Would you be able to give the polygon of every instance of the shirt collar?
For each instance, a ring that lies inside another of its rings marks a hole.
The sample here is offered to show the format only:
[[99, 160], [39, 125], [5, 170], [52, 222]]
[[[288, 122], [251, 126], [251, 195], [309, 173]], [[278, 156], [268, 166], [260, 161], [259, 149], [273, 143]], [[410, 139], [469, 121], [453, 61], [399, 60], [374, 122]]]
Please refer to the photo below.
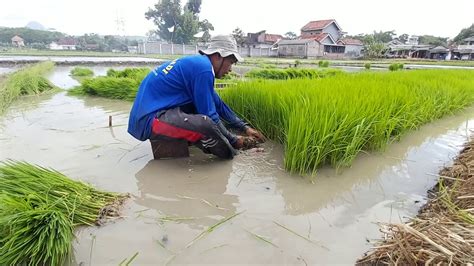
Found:
[[204, 56], [208, 59], [211, 64], [211, 68], [213, 76], [215, 77], [215, 74], [212, 63], [209, 57], [210, 56], [204, 55], [202, 56]]

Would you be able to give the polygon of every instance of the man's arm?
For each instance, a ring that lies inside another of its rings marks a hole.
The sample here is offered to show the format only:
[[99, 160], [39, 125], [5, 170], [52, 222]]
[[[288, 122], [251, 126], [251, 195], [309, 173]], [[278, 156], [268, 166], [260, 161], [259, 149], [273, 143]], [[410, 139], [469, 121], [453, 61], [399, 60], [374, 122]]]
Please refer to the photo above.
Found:
[[221, 132], [229, 141], [231, 145], [235, 146], [238, 139], [236, 135], [228, 131], [223, 124], [216, 109], [215, 103], [213, 98], [213, 94], [215, 93], [213, 86], [214, 86], [214, 77], [211, 71], [205, 71], [196, 75], [193, 82], [193, 88], [192, 95], [194, 104], [196, 108], [197, 113], [209, 116], [218, 127]]
[[228, 122], [231, 127], [236, 128], [247, 134], [247, 136], [252, 137], [256, 139], [261, 142], [265, 142], [265, 138], [261, 132], [252, 128], [245, 122], [236, 115], [222, 100], [214, 90], [213, 93], [213, 97], [217, 112], [221, 118]]
[[233, 111], [233, 110], [228, 107], [214, 90], [213, 93], [213, 98], [217, 113], [223, 119], [228, 123], [230, 127], [238, 129], [244, 132], [249, 128], [248, 124], [238, 117]]

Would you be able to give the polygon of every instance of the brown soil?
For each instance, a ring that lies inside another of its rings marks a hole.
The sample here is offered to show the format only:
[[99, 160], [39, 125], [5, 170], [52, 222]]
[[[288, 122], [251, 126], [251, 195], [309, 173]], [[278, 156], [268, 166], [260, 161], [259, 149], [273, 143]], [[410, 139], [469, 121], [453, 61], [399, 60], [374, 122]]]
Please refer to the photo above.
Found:
[[357, 261], [357, 265], [399, 264], [403, 265], [426, 264], [444, 264], [466, 265], [474, 261], [474, 149], [474, 141], [468, 142], [451, 167], [447, 167], [440, 171], [440, 179], [437, 185], [429, 191], [429, 200], [421, 209], [417, 217], [407, 224], [379, 224], [385, 237], [377, 243], [373, 250]]

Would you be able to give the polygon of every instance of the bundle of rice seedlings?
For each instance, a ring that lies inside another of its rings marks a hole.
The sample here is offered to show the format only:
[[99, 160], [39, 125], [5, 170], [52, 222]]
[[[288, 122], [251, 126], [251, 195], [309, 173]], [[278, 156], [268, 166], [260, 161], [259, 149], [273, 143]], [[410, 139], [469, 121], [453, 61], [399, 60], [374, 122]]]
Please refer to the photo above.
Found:
[[19, 70], [7, 76], [0, 84], [0, 113], [6, 110], [9, 105], [17, 98], [22, 95], [37, 94], [53, 89], [55, 87], [42, 75], [54, 68], [54, 63], [50, 62], [43, 62]]
[[71, 75], [73, 76], [82, 77], [89, 76], [93, 76], [94, 74], [94, 73], [91, 69], [87, 68], [75, 67], [70, 72]]
[[363, 265], [372, 264], [431, 265], [468, 265], [474, 261], [474, 177], [472, 173], [474, 169], [474, 142], [471, 142], [463, 151], [452, 167], [446, 168], [439, 173], [441, 177], [438, 184], [431, 192], [431, 197], [418, 216], [407, 224], [381, 224], [381, 231], [387, 236], [377, 243], [374, 250], [359, 260], [356, 264]]
[[74, 229], [76, 226], [102, 224], [106, 219], [119, 216], [118, 209], [127, 195], [99, 191], [82, 182], [71, 180], [61, 173], [54, 170], [30, 164], [25, 162], [9, 161], [1, 163], [0, 169], [0, 265], [16, 265], [20, 264], [37, 265], [61, 265], [70, 255]]
[[150, 71], [150, 68], [128, 68], [121, 70], [108, 69], [107, 76], [103, 76], [94, 78], [88, 78], [81, 81], [81, 85], [69, 90], [69, 93], [75, 95], [89, 95], [115, 99], [130, 100], [134, 100], [139, 86], [141, 82]]

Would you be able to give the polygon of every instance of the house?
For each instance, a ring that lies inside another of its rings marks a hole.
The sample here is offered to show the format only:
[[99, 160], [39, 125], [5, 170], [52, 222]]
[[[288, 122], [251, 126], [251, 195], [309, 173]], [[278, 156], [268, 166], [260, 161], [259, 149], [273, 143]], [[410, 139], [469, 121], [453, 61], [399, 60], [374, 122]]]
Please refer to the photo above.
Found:
[[56, 42], [52, 42], [49, 46], [50, 49], [53, 50], [76, 50], [77, 43], [75, 39], [71, 37], [65, 37], [67, 38], [62, 38], [60, 39]]
[[450, 54], [450, 50], [447, 48], [443, 46], [437, 46], [435, 47], [430, 49], [429, 52], [429, 58], [431, 59], [442, 60], [446, 60], [449, 54]]
[[24, 41], [24, 39], [17, 35], [16, 34], [13, 38], [12, 36], [11, 43], [12, 41], [12, 46], [19, 47], [23, 47], [25, 46]]
[[324, 46], [320, 44], [320, 43], [313, 39], [299, 39], [295, 40], [282, 40], [278, 42], [278, 56], [283, 56], [298, 57], [305, 58], [312, 57], [316, 57], [323, 53]]
[[264, 30], [261, 31], [256, 33], [248, 33], [247, 35], [247, 39], [244, 45], [244, 46], [254, 48], [272, 48], [273, 45], [278, 41], [283, 39], [285, 38], [281, 35], [277, 34], [269, 34]]
[[390, 58], [430, 58], [430, 51], [433, 47], [432, 45], [428, 45], [418, 44], [418, 36], [412, 36], [408, 39], [407, 43], [403, 43], [396, 39], [393, 40], [385, 44], [388, 49], [386, 56]]
[[338, 44], [341, 44], [345, 46], [345, 49], [344, 54], [348, 57], [359, 57], [362, 55], [362, 51], [364, 46], [362, 42], [363, 41], [361, 41], [357, 39], [347, 38], [343, 38], [338, 41]]
[[311, 21], [301, 28], [301, 36], [299, 37], [306, 39], [311, 38], [322, 33], [326, 33], [330, 35], [332, 39], [337, 41], [342, 37], [343, 33], [340, 26], [337, 23], [334, 19], [327, 19], [329, 20], [325, 20]]
[[277, 43], [279, 51], [278, 54], [281, 56], [295, 56], [308, 58], [309, 57], [319, 57], [340, 58], [344, 57], [345, 47], [344, 43], [337, 43], [343, 35], [343, 33], [340, 27], [334, 19], [326, 20], [311, 21], [301, 28], [301, 34], [298, 40], [285, 40]]
[[471, 37], [464, 39], [461, 43], [457, 48], [453, 49], [452, 53], [453, 57], [458, 59], [465, 60], [474, 60], [474, 36], [471, 36]]

